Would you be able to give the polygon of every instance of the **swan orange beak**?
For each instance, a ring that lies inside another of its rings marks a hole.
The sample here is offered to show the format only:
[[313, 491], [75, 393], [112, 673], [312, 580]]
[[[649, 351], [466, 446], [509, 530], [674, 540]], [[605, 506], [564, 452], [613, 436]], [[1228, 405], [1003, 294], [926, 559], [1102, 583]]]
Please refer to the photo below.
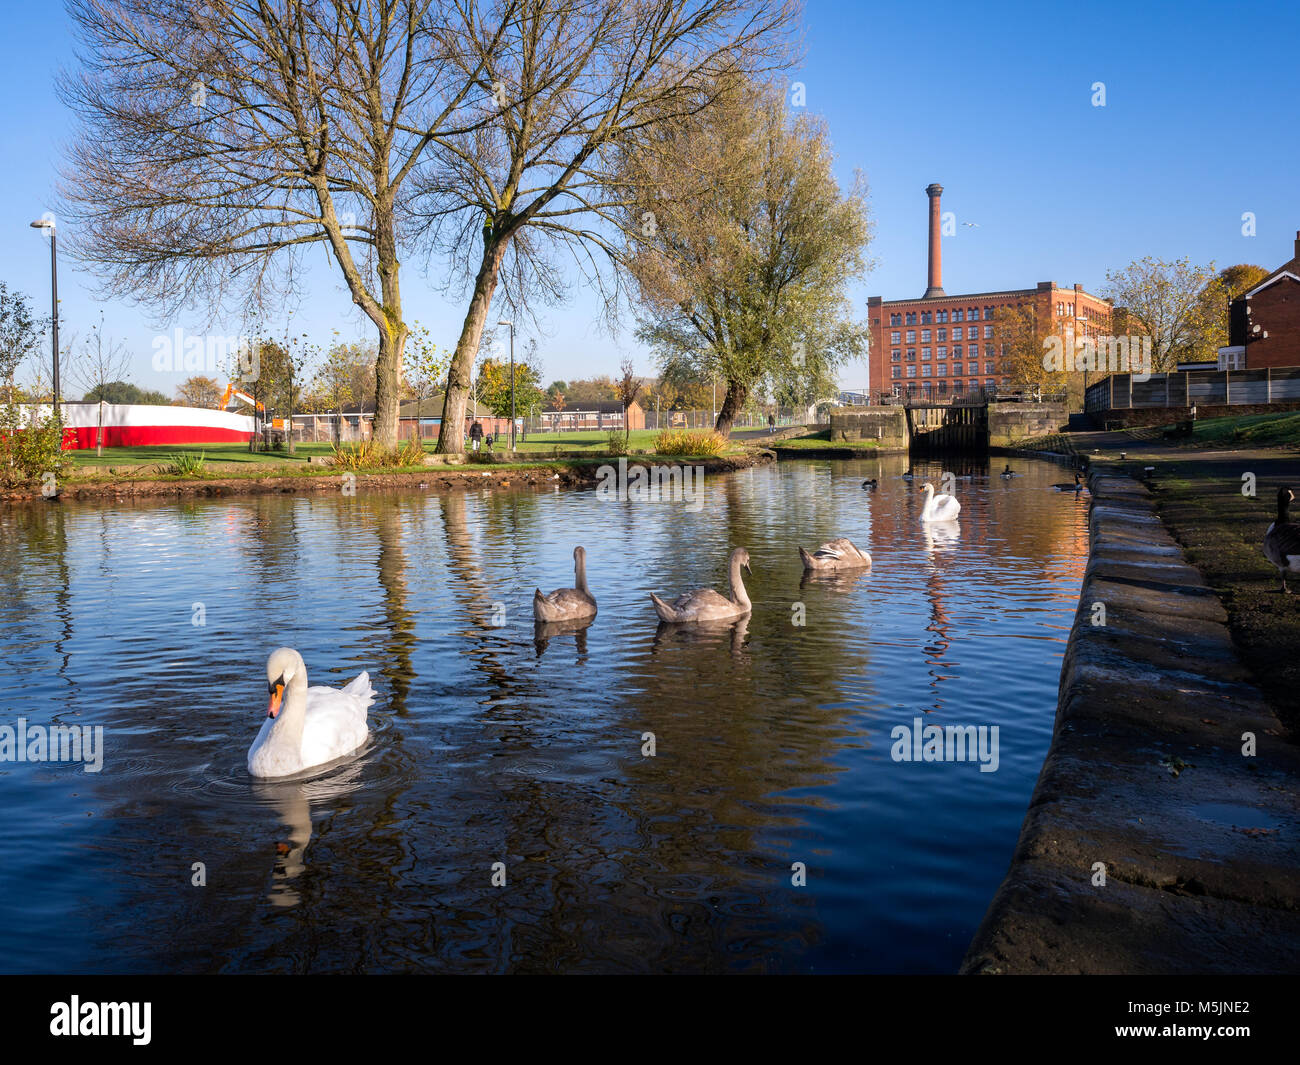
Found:
[[283, 682], [276, 682], [271, 688], [268, 709], [268, 716], [274, 719], [277, 715], [281, 704], [284, 688]]

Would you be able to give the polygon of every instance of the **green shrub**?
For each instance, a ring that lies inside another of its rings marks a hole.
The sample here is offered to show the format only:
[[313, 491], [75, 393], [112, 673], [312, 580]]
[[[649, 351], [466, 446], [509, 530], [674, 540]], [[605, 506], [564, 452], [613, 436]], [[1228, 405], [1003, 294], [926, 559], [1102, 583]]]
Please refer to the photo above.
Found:
[[629, 450], [627, 436], [624, 431], [615, 429], [608, 432], [607, 441], [607, 454], [611, 456], [623, 456], [628, 454]]
[[203, 453], [193, 453], [183, 452], [170, 455], [170, 462], [166, 467], [166, 473], [187, 477], [193, 476], [195, 477], [203, 475], [205, 464], [205, 457]]
[[35, 424], [29, 423], [28, 407], [13, 403], [0, 405], [0, 484], [7, 488], [19, 487], [35, 483], [48, 473], [59, 474], [66, 464], [61, 447], [62, 430], [52, 413], [43, 419], [37, 418]]

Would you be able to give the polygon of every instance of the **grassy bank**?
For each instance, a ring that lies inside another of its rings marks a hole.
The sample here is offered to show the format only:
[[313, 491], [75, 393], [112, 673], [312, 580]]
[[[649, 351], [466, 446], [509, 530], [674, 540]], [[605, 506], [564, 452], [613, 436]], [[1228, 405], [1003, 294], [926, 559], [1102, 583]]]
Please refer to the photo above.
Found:
[[845, 451], [871, 453], [879, 450], [880, 446], [879, 441], [832, 441], [829, 429], [818, 432], [776, 441], [771, 444], [772, 449], [781, 452], [820, 451], [831, 449]]
[[1300, 735], [1300, 658], [1294, 651], [1300, 644], [1300, 582], [1291, 581], [1295, 595], [1280, 595], [1277, 571], [1262, 553], [1263, 534], [1274, 517], [1273, 491], [1262, 492], [1255, 500], [1242, 496], [1238, 471], [1219, 471], [1212, 467], [1157, 479], [1155, 495], [1160, 515], [1183, 548], [1188, 559], [1211, 584], [1228, 613], [1235, 645], [1266, 695], [1293, 736]]
[[1219, 448], [1243, 446], [1300, 448], [1300, 412], [1282, 412], [1273, 414], [1248, 415], [1200, 420], [1194, 423], [1192, 436], [1184, 443], [1196, 446]]

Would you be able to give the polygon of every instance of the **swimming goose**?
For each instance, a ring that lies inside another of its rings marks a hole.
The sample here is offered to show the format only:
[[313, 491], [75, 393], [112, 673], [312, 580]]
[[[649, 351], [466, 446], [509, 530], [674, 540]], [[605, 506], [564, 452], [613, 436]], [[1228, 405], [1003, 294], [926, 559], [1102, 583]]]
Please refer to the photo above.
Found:
[[575, 588], [559, 588], [545, 596], [540, 589], [536, 589], [533, 603], [535, 620], [541, 622], [553, 622], [577, 620], [594, 617], [597, 612], [597, 604], [588, 587], [585, 565], [585, 549], [581, 546], [576, 546], [573, 553], [575, 569]]
[[1007, 463], [1000, 476], [1007, 478], [1014, 477], [1015, 473]]
[[1288, 509], [1295, 496], [1288, 487], [1279, 488], [1277, 518], [1269, 527], [1264, 538], [1264, 550], [1267, 557], [1279, 571], [1282, 593], [1290, 594], [1286, 582], [1287, 573], [1300, 573], [1300, 523], [1289, 520]]
[[1081, 474], [1076, 472], [1074, 476], [1074, 483], [1056, 483], [1052, 485], [1055, 490], [1065, 492], [1073, 492], [1077, 493], [1082, 491], [1083, 485], [1081, 481]]
[[878, 483], [876, 478], [874, 478], [862, 481], [862, 489], [875, 489]]
[[921, 516], [921, 522], [939, 521], [938, 522], [955, 520], [961, 508], [958, 500], [953, 496], [946, 494], [935, 495], [933, 485], [927, 482], [922, 486], [926, 497]]
[[375, 697], [367, 673], [363, 672], [341, 690], [322, 686], [308, 687], [305, 663], [298, 651], [285, 647], [272, 652], [266, 666], [269, 695], [268, 715], [248, 753], [247, 764], [251, 776], [262, 778], [290, 776], [337, 759], [354, 752], [364, 745], [368, 736], [367, 709]]
[[910, 467], [905, 473], [901, 475], [902, 479], [910, 482], [914, 479], [914, 475]]
[[670, 605], [652, 592], [651, 598], [658, 615], [663, 621], [674, 624], [728, 619], [748, 614], [752, 607], [741, 578], [741, 569], [749, 570], [749, 553], [744, 547], [738, 547], [731, 552], [729, 563], [730, 597], [725, 597], [711, 589], [699, 589], [682, 595]]
[[870, 567], [872, 563], [870, 555], [860, 550], [847, 538], [838, 538], [822, 545], [810, 554], [800, 545], [799, 551], [805, 571], [837, 571]]

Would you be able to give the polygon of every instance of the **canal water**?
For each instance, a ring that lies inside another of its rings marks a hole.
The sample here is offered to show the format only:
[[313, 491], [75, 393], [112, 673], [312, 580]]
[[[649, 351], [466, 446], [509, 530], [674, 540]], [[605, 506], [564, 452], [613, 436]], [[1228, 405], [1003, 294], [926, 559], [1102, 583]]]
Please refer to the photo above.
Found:
[[[1060, 666], [1086, 559], [1086, 502], [1051, 490], [1062, 468], [1022, 459], [1008, 481], [979, 468], [958, 482], [959, 524], [922, 528], [920, 478], [906, 481], [902, 456], [849, 462], [805, 460], [708, 478], [695, 501], [607, 500], [591, 489], [292, 496], [138, 504], [41, 504], [0, 511], [0, 647], [6, 674], [1, 725], [102, 727], [102, 767], [0, 760], [0, 971], [200, 972], [953, 972], [1005, 871], [1052, 731]], [[254, 782], [244, 760], [266, 712], [265, 658], [281, 644], [301, 650], [312, 684], [340, 685], [367, 669], [377, 690], [370, 747], [354, 760], [304, 782]], [[730, 547], [749, 548], [753, 613], [747, 624], [709, 633], [659, 627], [648, 596], [724, 584]], [[537, 640], [529, 605], [533, 591], [571, 584], [573, 545], [584, 544], [599, 616], [589, 630]], [[998, 730], [997, 762], [895, 760], [916, 722]], [[804, 581], [796, 548], [846, 535], [875, 557], [870, 574]]]

